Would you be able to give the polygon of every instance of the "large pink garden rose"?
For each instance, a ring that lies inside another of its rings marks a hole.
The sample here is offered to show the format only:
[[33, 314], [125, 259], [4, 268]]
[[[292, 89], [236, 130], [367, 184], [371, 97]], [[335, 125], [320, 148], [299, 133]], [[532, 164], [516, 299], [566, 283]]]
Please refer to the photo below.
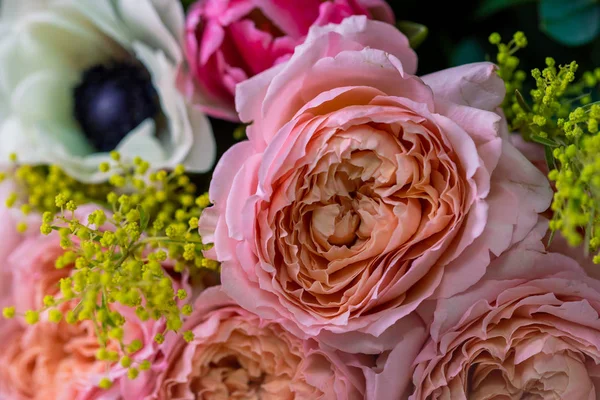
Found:
[[537, 222], [538, 213], [548, 208], [551, 192], [542, 175], [509, 143], [502, 118], [494, 112], [505, 92], [492, 64], [473, 64], [418, 78], [414, 76], [416, 61], [405, 37], [388, 25], [355, 16], [338, 25], [316, 28], [287, 64], [268, 71], [238, 86], [238, 107], [242, 121], [254, 122], [247, 132], [250, 140], [231, 149], [217, 166], [210, 193], [215, 206], [204, 214], [201, 227], [206, 240], [215, 242], [214, 254], [223, 264], [223, 288], [242, 305], [264, 316], [281, 316], [295, 321], [302, 330], [314, 336], [324, 329], [340, 332], [360, 330], [377, 336], [431, 295], [446, 297], [469, 287], [483, 275], [492, 254], [499, 255], [512, 244], [522, 239]]
[[304, 0], [300, 1], [264, 0], [199, 0], [189, 10], [186, 25], [185, 47], [192, 80], [187, 83], [189, 90], [196, 93], [193, 84], [199, 87], [200, 94], [203, 98], [200, 102], [208, 113], [217, 117], [237, 119], [234, 104], [235, 85], [289, 58], [298, 44], [302, 43], [312, 25], [320, 26], [329, 23], [338, 23], [350, 15], [365, 15], [393, 24], [395, 20], [393, 13], [384, 0]]
[[[221, 261], [223, 289], [244, 307], [266, 318], [282, 318], [293, 322], [307, 335], [360, 331], [377, 337], [428, 298], [449, 296], [469, 288], [483, 276], [491, 259], [524, 238], [550, 203], [551, 190], [543, 175], [509, 143], [504, 119], [495, 112], [504, 97], [504, 86], [491, 63], [470, 64], [419, 78], [415, 76], [416, 58], [405, 37], [391, 26], [362, 17], [351, 17], [340, 24], [313, 29], [290, 61], [238, 85], [237, 103], [242, 121], [253, 122], [247, 131], [249, 140], [235, 145], [220, 160], [211, 183], [210, 196], [215, 205], [203, 213], [200, 230], [206, 242], [215, 242], [209, 255]], [[351, 334], [352, 344], [359, 353], [360, 341]], [[342, 345], [341, 339], [332, 338], [331, 345]]]
[[321, 349], [315, 341], [298, 339], [277, 323], [265, 321], [241, 308], [221, 291], [221, 287], [213, 287], [205, 290], [195, 303], [195, 311], [185, 323], [183, 331], [192, 330], [195, 337], [189, 344], [180, 337], [171, 336], [164, 345], [164, 370], [158, 377], [155, 392], [151, 399], [168, 400], [183, 400], [206, 399], [220, 400], [237, 399], [304, 399], [308, 400], [327, 399], [364, 399], [364, 378], [359, 369], [350, 366], [362, 364], [357, 356], [339, 355], [335, 352]]
[[590, 400], [600, 398], [600, 281], [589, 278], [574, 260], [556, 253], [545, 253], [539, 237], [524, 242], [494, 261], [481, 281], [465, 293], [438, 302], [431, 330], [431, 338], [417, 359], [413, 380], [415, 387], [411, 400], [441, 399], [557, 399]]

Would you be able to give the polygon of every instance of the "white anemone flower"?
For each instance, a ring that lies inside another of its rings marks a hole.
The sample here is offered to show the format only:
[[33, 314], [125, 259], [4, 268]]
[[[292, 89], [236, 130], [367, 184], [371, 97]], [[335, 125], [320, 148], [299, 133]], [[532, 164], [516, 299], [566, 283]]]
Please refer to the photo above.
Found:
[[86, 182], [100, 182], [108, 177], [98, 170], [99, 163], [110, 160], [110, 150], [118, 150], [124, 159], [140, 156], [157, 168], [169, 168], [181, 163], [191, 172], [206, 172], [213, 166], [216, 150], [210, 123], [204, 114], [187, 103], [177, 84], [183, 58], [181, 42], [184, 32], [184, 13], [179, 0], [0, 0], [0, 165], [8, 160], [9, 154], [16, 153], [20, 163], [58, 165], [74, 178]]

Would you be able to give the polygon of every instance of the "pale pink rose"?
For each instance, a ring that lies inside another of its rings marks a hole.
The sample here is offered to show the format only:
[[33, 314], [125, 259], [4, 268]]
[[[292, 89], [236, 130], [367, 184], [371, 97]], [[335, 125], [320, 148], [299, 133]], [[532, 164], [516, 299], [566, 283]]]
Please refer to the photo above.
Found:
[[[11, 305], [14, 286], [12, 283], [14, 269], [9, 266], [8, 259], [12, 252], [18, 245], [29, 237], [39, 235], [39, 225], [41, 221], [39, 215], [24, 216], [18, 209], [10, 209], [5, 206], [5, 202], [8, 197], [14, 190], [14, 185], [12, 181], [8, 180], [0, 183], [0, 310], [5, 307]], [[28, 230], [24, 233], [18, 233], [17, 226], [20, 222], [24, 222], [28, 224]], [[1, 317], [0, 324], [3, 324]]]
[[[97, 361], [95, 355], [100, 348], [93, 324], [89, 320], [69, 326], [65, 321], [58, 324], [47, 322], [45, 314], [36, 325], [28, 326], [22, 320], [0, 321], [0, 342], [0, 399], [4, 396], [10, 400], [85, 399], [110, 399], [139, 400], [138, 393], [148, 393], [151, 388], [147, 380], [150, 373], [140, 375], [136, 381], [130, 381], [125, 377], [127, 370], [114, 364], [107, 373], [115, 382], [111, 392], [98, 391], [95, 387], [101, 378], [106, 376], [106, 363]], [[37, 226], [31, 224], [37, 232], [25, 235], [10, 248], [6, 248], [0, 264], [2, 270], [10, 270], [10, 286], [14, 289], [4, 305], [14, 305], [20, 314], [29, 309], [41, 309], [44, 296], [51, 295], [60, 297], [58, 284], [61, 278], [69, 276], [73, 267], [66, 267], [60, 270], [55, 268], [55, 259], [65, 251], [59, 246], [59, 235], [54, 233], [46, 237], [39, 233], [39, 215]], [[143, 348], [131, 357], [135, 360], [152, 359], [158, 347], [153, 341], [154, 335], [159, 332], [160, 324], [153, 321], [141, 323], [131, 308], [119, 306], [118, 311], [126, 317], [124, 342], [129, 343], [135, 339], [142, 340]], [[13, 237], [14, 232], [7, 230], [4, 221], [0, 226], [0, 243], [4, 244]], [[79, 210], [82, 216], [86, 215], [86, 206]], [[63, 313], [72, 308], [65, 304], [62, 308]]]
[[538, 235], [531, 240], [527, 240], [494, 261], [483, 279], [468, 291], [448, 299], [439, 300], [431, 330], [431, 338], [417, 359], [413, 380], [415, 388], [410, 400], [433, 399], [559, 399], [588, 400], [600, 398], [600, 282], [587, 276], [574, 260], [556, 253], [546, 253]]
[[[215, 205], [203, 212], [200, 231], [205, 241], [215, 245], [208, 255], [221, 261], [223, 289], [243, 306], [265, 318], [280, 318], [290, 321], [307, 335], [356, 331], [378, 337], [429, 297], [447, 297], [466, 289], [482, 278], [491, 259], [524, 238], [550, 203], [551, 189], [541, 173], [509, 143], [505, 120], [495, 112], [504, 97], [504, 86], [492, 63], [469, 64], [420, 78], [415, 77], [416, 58], [404, 36], [390, 25], [354, 16], [339, 24], [313, 29], [288, 63], [264, 72], [238, 86], [237, 103], [242, 121], [252, 122], [247, 131], [249, 140], [235, 145], [220, 160], [211, 183], [210, 197]], [[361, 343], [354, 338], [355, 351], [360, 352]], [[332, 338], [328, 343], [337, 346], [340, 342]], [[393, 345], [379, 342], [381, 348]]]
[[164, 370], [158, 377], [155, 392], [151, 399], [168, 400], [178, 400], [211, 399], [215, 400], [242, 399], [364, 399], [364, 378], [358, 369], [351, 366], [361, 364], [359, 357], [323, 349], [313, 340], [303, 340], [291, 334], [276, 322], [263, 321], [257, 316], [241, 308], [221, 291], [221, 287], [213, 287], [205, 290], [196, 301], [194, 313], [184, 324], [183, 331], [191, 330], [195, 337], [189, 344], [180, 337], [171, 336], [164, 344]]
[[186, 24], [185, 45], [191, 80], [184, 83], [186, 92], [198, 94], [200, 104], [209, 115], [233, 120], [237, 120], [234, 103], [235, 85], [263, 71], [288, 59], [294, 51], [295, 47], [303, 41], [311, 26], [320, 26], [330, 23], [338, 23], [350, 15], [365, 15], [393, 24], [395, 20], [392, 10], [384, 0], [306, 0], [298, 1], [264, 0], [198, 0], [189, 10]]

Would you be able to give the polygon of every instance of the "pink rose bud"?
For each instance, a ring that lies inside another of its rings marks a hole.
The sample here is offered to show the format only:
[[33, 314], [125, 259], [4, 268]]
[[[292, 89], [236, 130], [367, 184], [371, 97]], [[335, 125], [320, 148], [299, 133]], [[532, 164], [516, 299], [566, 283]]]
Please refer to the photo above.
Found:
[[199, 0], [191, 7], [187, 18], [185, 42], [186, 54], [190, 69], [191, 79], [187, 82], [190, 92], [198, 90], [205, 99], [201, 101], [207, 113], [216, 117], [238, 120], [234, 105], [235, 86], [239, 83], [263, 71], [288, 59], [297, 45], [302, 43], [311, 26], [320, 26], [330, 23], [338, 23], [348, 16], [357, 15], [365, 15], [393, 24], [395, 20], [392, 10], [383, 0], [337, 0], [331, 1], [313, 0], [293, 1], [271, 0], [260, 1], [248, 0]]

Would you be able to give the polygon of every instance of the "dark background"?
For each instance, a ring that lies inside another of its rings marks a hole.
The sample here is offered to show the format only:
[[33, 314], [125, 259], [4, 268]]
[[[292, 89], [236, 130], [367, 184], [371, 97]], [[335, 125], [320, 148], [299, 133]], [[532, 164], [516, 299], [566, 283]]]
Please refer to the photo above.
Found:
[[[539, 13], [540, 1], [494, 1], [498, 3], [512, 4], [503, 10], [486, 17], [477, 17], [478, 12], [485, 2], [481, 0], [458, 0], [454, 1], [434, 0], [387, 0], [394, 10], [397, 20], [409, 20], [428, 26], [429, 36], [417, 50], [419, 58], [419, 74], [424, 74], [452, 66], [470, 62], [487, 60], [494, 61], [496, 52], [494, 46], [489, 45], [487, 38], [493, 32], [501, 33], [503, 39], [510, 39], [513, 33], [520, 30], [525, 33], [529, 41], [527, 49], [518, 53], [523, 69], [527, 72], [536, 67], [543, 67], [545, 57], [550, 56], [554, 57], [558, 63], [568, 63], [575, 59], [580, 65], [580, 70], [600, 67], [600, 42], [598, 38], [588, 44], [580, 46], [566, 46], [549, 37], [542, 29]], [[597, 3], [600, 8], [600, 1], [554, 0], [555, 3]], [[575, 34], [572, 29], [568, 34]]]

